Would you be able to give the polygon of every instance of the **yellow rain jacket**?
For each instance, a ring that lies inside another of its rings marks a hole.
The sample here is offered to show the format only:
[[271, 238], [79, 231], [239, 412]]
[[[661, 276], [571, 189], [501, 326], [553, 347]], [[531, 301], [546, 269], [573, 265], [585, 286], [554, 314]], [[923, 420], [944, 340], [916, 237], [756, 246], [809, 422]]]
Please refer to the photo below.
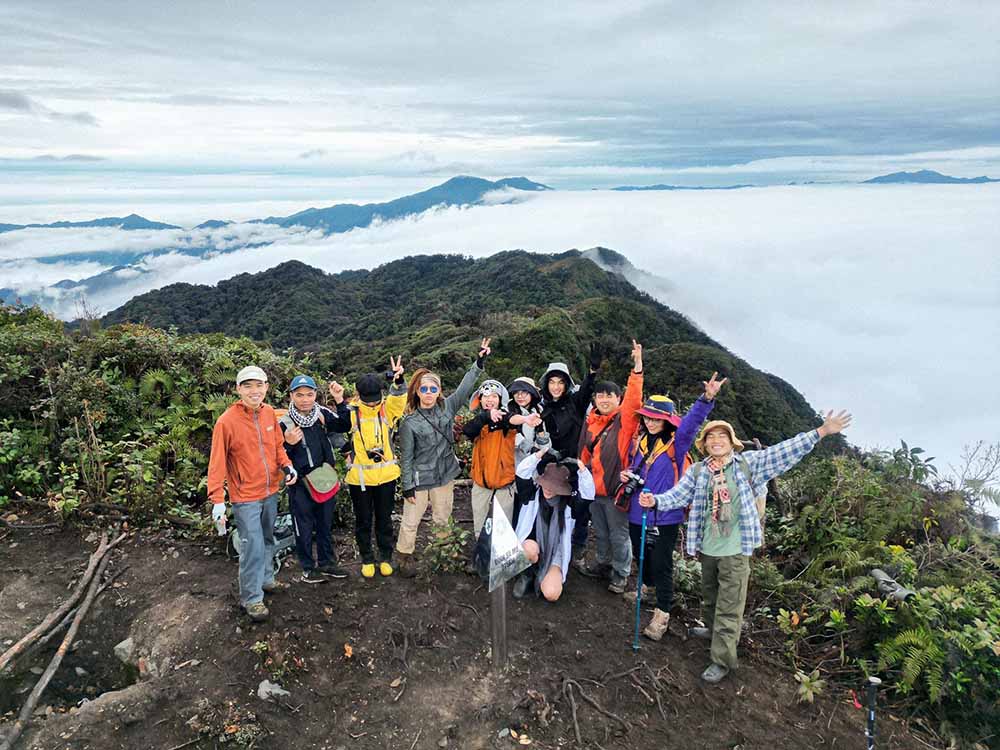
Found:
[[[347, 484], [363, 488], [393, 481], [400, 476], [400, 468], [392, 447], [391, 433], [396, 428], [405, 408], [406, 400], [406, 387], [393, 384], [380, 406], [372, 407], [358, 401], [350, 405], [352, 425], [347, 437], [350, 442], [353, 457], [348, 462]], [[381, 449], [382, 461], [373, 460], [369, 452]]]

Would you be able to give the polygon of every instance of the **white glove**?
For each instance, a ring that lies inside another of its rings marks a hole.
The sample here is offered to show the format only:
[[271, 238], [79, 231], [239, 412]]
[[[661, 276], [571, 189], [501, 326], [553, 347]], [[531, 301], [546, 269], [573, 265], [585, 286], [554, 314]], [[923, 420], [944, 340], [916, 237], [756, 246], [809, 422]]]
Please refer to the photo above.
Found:
[[226, 531], [226, 507], [224, 502], [214, 503], [212, 510], [212, 517], [218, 536], [224, 536]]

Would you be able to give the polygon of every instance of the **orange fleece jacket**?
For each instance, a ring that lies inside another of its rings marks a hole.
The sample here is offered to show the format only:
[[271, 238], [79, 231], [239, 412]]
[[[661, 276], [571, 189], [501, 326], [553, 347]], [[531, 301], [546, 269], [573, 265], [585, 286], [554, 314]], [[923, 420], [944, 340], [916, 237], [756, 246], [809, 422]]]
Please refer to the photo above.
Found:
[[[642, 407], [643, 373], [631, 371], [620, 406], [608, 415], [602, 415], [594, 408], [589, 412], [581, 434], [579, 460], [592, 472], [597, 497], [614, 496], [621, 483], [619, 474], [627, 464], [629, 447], [638, 427], [640, 417], [636, 412]], [[620, 424], [611, 426], [594, 446], [593, 451], [589, 450], [589, 445], [601, 432], [609, 422], [617, 419]], [[615, 451], [608, 450], [605, 446], [609, 440], [615, 441]]]
[[283, 437], [273, 408], [264, 404], [254, 413], [240, 401], [226, 410], [214, 426], [208, 472], [208, 496], [213, 503], [224, 503], [226, 488], [232, 503], [259, 501], [278, 491], [279, 482], [282, 477], [281, 467], [292, 466], [283, 448]]

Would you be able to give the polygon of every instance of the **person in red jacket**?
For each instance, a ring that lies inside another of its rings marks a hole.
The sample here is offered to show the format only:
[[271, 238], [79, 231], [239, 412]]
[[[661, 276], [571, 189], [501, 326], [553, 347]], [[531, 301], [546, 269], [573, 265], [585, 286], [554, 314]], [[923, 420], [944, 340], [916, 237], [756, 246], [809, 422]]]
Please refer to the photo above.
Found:
[[240, 604], [254, 622], [265, 620], [269, 613], [263, 602], [263, 595], [287, 588], [288, 584], [276, 582], [273, 568], [274, 532], [279, 484], [283, 472], [286, 485], [295, 485], [297, 474], [284, 450], [281, 430], [273, 408], [264, 403], [268, 387], [266, 374], [260, 367], [248, 366], [240, 370], [236, 379], [236, 390], [240, 400], [225, 411], [214, 426], [208, 472], [208, 494], [213, 506], [213, 518], [223, 534], [226, 519], [225, 497], [228, 493], [241, 543], [239, 558]]
[[596, 541], [596, 560], [584, 570], [585, 574], [593, 577], [610, 578], [608, 590], [619, 595], [624, 594], [631, 568], [632, 556], [627, 513], [615, 507], [615, 497], [621, 484], [621, 471], [627, 464], [629, 448], [639, 425], [638, 411], [642, 405], [643, 375], [642, 346], [633, 339], [632, 357], [634, 365], [623, 396], [620, 386], [610, 381], [598, 382], [594, 388], [594, 407], [589, 413], [580, 437], [579, 460], [590, 470], [594, 480], [596, 496], [590, 510]]

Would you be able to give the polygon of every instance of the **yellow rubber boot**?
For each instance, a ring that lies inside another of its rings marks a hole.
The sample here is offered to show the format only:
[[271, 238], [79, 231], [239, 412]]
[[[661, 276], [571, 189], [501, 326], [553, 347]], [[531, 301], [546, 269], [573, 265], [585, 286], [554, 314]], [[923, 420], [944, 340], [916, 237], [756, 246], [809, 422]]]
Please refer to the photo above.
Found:
[[388, 562], [382, 561], [379, 566], [379, 571], [382, 576], [387, 577], [392, 575], [394, 571], [392, 565]]
[[362, 564], [361, 570], [362, 576], [366, 578], [373, 578], [375, 574], [375, 567], [374, 563]]

